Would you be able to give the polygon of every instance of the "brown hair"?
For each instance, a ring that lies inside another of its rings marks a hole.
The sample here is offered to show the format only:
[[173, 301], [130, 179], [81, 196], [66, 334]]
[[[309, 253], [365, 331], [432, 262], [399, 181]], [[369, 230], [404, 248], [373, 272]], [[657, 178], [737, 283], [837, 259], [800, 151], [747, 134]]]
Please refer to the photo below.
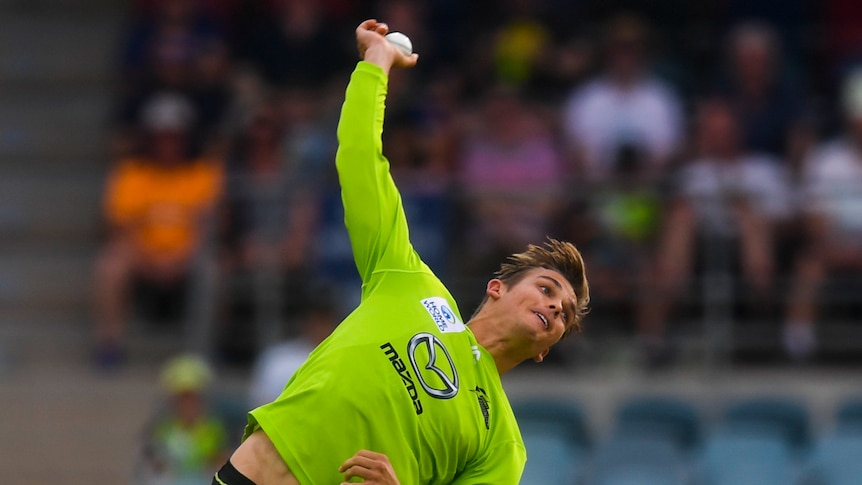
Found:
[[493, 275], [508, 286], [516, 285], [526, 274], [530, 270], [537, 268], [543, 268], [556, 271], [565, 277], [572, 286], [577, 300], [573, 324], [564, 332], [564, 337], [574, 331], [580, 332], [582, 328], [582, 320], [588, 312], [590, 299], [588, 282], [586, 277], [584, 261], [578, 249], [571, 243], [549, 238], [541, 245], [530, 244], [524, 252], [516, 253], [508, 257], [501, 265], [499, 270]]

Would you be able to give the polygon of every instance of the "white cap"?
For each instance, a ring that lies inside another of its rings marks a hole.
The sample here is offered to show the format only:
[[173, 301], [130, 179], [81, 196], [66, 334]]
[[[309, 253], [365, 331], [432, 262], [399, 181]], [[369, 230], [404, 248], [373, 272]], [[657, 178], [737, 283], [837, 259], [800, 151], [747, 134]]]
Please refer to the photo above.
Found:
[[194, 118], [194, 110], [192, 105], [186, 97], [177, 93], [163, 92], [154, 95], [148, 100], [142, 109], [141, 122], [144, 128], [151, 131], [180, 131], [189, 128]]
[[191, 354], [185, 354], [174, 357], [166, 363], [162, 369], [160, 380], [163, 388], [169, 392], [174, 394], [186, 392], [203, 392], [212, 382], [214, 377], [212, 368], [206, 360], [199, 356]]

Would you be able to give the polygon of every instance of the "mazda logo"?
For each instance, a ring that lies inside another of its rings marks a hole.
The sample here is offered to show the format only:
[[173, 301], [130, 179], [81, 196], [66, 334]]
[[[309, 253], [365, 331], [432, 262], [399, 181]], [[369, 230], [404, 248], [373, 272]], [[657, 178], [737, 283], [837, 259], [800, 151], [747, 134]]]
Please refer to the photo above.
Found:
[[[433, 334], [423, 332], [413, 336], [408, 345], [408, 356], [420, 384], [430, 396], [440, 399], [450, 399], [458, 394], [459, 379], [455, 365], [448, 351], [442, 341]], [[439, 382], [429, 383], [428, 379], [432, 374], [439, 378]], [[437, 366], [439, 360], [444, 367]], [[420, 349], [425, 350], [417, 355]]]

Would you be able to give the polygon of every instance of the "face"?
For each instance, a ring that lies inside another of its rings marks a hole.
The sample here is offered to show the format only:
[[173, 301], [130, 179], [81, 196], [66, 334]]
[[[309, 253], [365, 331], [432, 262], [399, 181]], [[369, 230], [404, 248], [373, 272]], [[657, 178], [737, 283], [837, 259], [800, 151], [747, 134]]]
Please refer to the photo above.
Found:
[[188, 425], [192, 425], [202, 416], [204, 407], [202, 397], [198, 392], [192, 391], [178, 392], [174, 397], [174, 404], [177, 417], [184, 423]]
[[507, 286], [499, 280], [492, 280], [488, 286], [489, 296], [497, 299], [502, 305], [502, 314], [507, 316], [503, 320], [510, 334], [512, 345], [524, 349], [524, 359], [531, 358], [540, 362], [547, 354], [551, 346], [558, 342], [563, 335], [574, 323], [576, 307], [576, 296], [570, 283], [557, 271], [541, 268], [537, 268], [527, 272], [521, 280], [511, 286]]
[[180, 131], [160, 131], [152, 134], [151, 139], [151, 148], [154, 159], [165, 164], [173, 164], [183, 160], [185, 158], [186, 138], [184, 133]]
[[737, 123], [729, 106], [718, 103], [712, 103], [702, 107], [698, 117], [697, 131], [697, 139], [702, 152], [707, 155], [721, 157], [729, 157], [736, 153], [738, 144]]
[[742, 42], [737, 47], [734, 53], [734, 60], [738, 77], [743, 89], [750, 92], [758, 92], [768, 87], [772, 79], [773, 54], [772, 49], [768, 41], [761, 39], [750, 39], [746, 42]]

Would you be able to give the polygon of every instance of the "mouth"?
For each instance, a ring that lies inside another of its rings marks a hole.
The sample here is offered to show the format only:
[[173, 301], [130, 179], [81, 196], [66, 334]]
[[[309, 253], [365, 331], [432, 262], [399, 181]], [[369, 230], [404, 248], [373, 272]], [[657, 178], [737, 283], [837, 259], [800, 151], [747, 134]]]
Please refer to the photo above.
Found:
[[534, 312], [539, 318], [542, 322], [544, 326], [545, 330], [549, 328], [549, 324], [546, 316], [542, 314], [537, 312]]

